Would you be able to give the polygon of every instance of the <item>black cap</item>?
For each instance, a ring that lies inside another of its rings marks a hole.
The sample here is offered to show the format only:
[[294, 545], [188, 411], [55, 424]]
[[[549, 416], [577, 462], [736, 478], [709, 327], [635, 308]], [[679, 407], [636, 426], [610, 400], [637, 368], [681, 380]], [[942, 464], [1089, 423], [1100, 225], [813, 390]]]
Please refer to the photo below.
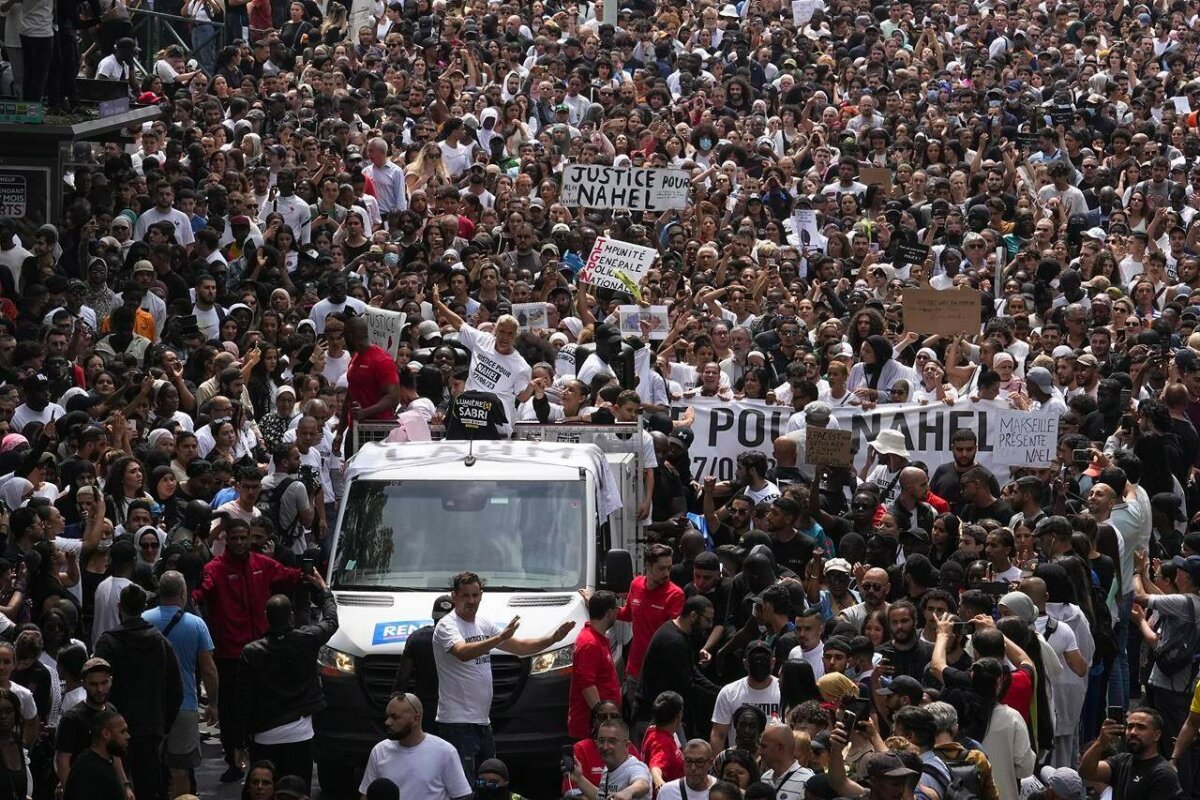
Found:
[[445, 616], [453, 610], [453, 603], [449, 595], [442, 595], [435, 599], [432, 612], [432, 617], [435, 622]]

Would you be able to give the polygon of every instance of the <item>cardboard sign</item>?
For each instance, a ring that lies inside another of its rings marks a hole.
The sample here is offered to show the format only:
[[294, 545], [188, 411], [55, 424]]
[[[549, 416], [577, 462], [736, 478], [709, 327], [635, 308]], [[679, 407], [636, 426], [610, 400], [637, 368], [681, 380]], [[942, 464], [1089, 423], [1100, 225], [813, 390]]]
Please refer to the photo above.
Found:
[[635, 295], [639, 293], [640, 282], [657, 258], [657, 253], [654, 249], [619, 241], [606, 237], [597, 237], [587, 262], [578, 275], [578, 281], [599, 288], [626, 292]]
[[568, 164], [563, 172], [562, 201], [564, 205], [583, 208], [640, 211], [661, 211], [687, 208], [691, 184], [690, 174], [683, 170], [644, 168], [620, 168], [597, 165]]
[[921, 245], [899, 244], [897, 248], [898, 261], [903, 264], [909, 265], [920, 264], [924, 264], [930, 253], [930, 247], [926, 245]]
[[833, 429], [811, 426], [806, 426], [805, 463], [811, 465], [837, 467], [850, 467], [853, 462], [852, 442], [854, 437], [852, 431], [844, 429]]
[[793, 0], [791, 4], [793, 22], [798, 28], [808, 24], [814, 15], [815, 11], [819, 8], [818, 0]]
[[382, 348], [394, 358], [398, 353], [399, 345], [403, 340], [401, 336], [407, 317], [406, 313], [367, 306], [366, 319], [368, 326], [370, 342]]
[[1050, 466], [1055, 459], [1058, 440], [1059, 413], [1052, 411], [1031, 411], [1005, 410], [998, 414], [998, 424], [993, 427], [994, 437], [992, 443], [994, 463], [1011, 466], [1040, 468]]
[[521, 331], [543, 329], [548, 328], [546, 303], [521, 303], [512, 305], [512, 313], [518, 320]]
[[871, 167], [862, 167], [859, 171], [858, 181], [869, 187], [874, 184], [878, 184], [884, 189], [885, 195], [890, 197], [893, 187], [892, 174], [891, 170], [887, 168]]
[[904, 330], [927, 335], [937, 334], [951, 337], [961, 334], [973, 335], [979, 332], [982, 318], [981, 298], [978, 291], [971, 289], [961, 289], [953, 291], [940, 291], [930, 288], [906, 288], [903, 293]]
[[657, 305], [644, 308], [636, 305], [619, 305], [618, 309], [620, 330], [623, 335], [642, 336], [641, 323], [647, 320], [650, 324], [649, 339], [654, 340], [661, 340], [665, 338], [670, 328], [667, 305]]

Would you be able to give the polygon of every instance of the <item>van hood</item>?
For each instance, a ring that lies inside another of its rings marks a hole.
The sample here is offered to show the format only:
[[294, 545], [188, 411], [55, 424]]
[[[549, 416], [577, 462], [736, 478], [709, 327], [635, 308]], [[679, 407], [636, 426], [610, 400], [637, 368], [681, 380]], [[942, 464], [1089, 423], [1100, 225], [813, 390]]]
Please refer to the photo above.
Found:
[[[421, 627], [433, 624], [431, 611], [440, 593], [426, 592], [390, 592], [334, 591], [338, 601], [339, 629], [328, 643], [331, 648], [355, 656], [402, 653], [408, 637]], [[549, 648], [554, 649], [573, 643], [578, 632], [587, 619], [586, 606], [577, 592], [540, 593], [536, 592], [495, 592], [485, 594], [478, 615], [503, 628], [516, 615], [521, 618], [516, 634], [517, 638], [538, 638], [551, 633], [565, 620], [575, 620], [576, 626], [565, 639]]]

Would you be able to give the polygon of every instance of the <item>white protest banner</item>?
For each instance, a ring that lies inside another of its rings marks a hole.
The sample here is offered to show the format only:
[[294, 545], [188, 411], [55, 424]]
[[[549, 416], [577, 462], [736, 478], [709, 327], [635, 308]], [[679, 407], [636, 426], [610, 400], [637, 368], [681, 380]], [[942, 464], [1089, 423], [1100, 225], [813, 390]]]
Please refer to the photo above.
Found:
[[650, 306], [645, 308], [635, 305], [619, 305], [618, 310], [620, 330], [623, 335], [641, 336], [641, 323], [646, 320], [650, 325], [649, 340], [661, 340], [665, 338], [670, 328], [667, 306], [661, 305]]
[[687, 208], [691, 181], [687, 171], [656, 168], [622, 168], [599, 165], [568, 164], [563, 171], [561, 202], [570, 207], [639, 211], [661, 211]]
[[518, 320], [521, 331], [543, 329], [548, 328], [546, 303], [521, 303], [512, 305], [512, 313]]
[[367, 306], [366, 320], [368, 325], [370, 343], [377, 345], [386, 351], [393, 357], [397, 355], [400, 344], [403, 340], [401, 336], [407, 317], [406, 313]]
[[587, 283], [597, 288], [621, 291], [637, 295], [641, 281], [656, 259], [657, 251], [651, 248], [619, 241], [606, 237], [597, 237], [586, 264], [577, 276], [579, 284]]
[[818, 0], [793, 0], [791, 5], [793, 20], [794, 24], [798, 27], [806, 25], [811, 19], [819, 6]]
[[1022, 411], [1011, 409], [997, 413], [997, 424], [993, 427], [994, 437], [991, 443], [994, 463], [1022, 467], [1048, 467], [1055, 458], [1057, 445], [1059, 413], [1051, 411]]
[[[964, 402], [954, 405], [884, 404], [867, 413], [856, 407], [834, 407], [833, 417], [841, 428], [851, 431], [855, 470], [865, 463], [869, 444], [885, 429], [899, 430], [904, 434], [911, 461], [921, 461], [928, 466], [930, 473], [953, 459], [950, 436], [958, 429], [972, 429], [978, 437], [977, 463], [991, 470], [1002, 484], [1009, 476], [1008, 466], [996, 457], [996, 440], [1001, 418], [1014, 412], [1004, 404], [988, 401]], [[674, 404], [679, 414], [690, 404], [696, 413], [692, 427], [695, 437], [689, 451], [693, 461], [693, 474], [698, 480], [713, 474], [720, 480], [732, 479], [738, 454], [748, 450], [762, 452], [774, 464], [773, 440], [783, 434], [792, 411], [788, 406], [772, 405], [756, 400], [724, 401], [714, 398], [695, 398], [687, 402]]]

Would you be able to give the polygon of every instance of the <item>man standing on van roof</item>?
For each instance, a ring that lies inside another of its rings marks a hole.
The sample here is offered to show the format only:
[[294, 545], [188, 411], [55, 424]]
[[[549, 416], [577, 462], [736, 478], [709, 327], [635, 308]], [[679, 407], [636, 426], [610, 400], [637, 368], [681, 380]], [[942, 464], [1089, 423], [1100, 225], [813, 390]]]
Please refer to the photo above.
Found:
[[514, 637], [521, 620], [517, 615], [503, 629], [478, 613], [482, 597], [482, 580], [474, 572], [462, 572], [453, 579], [451, 598], [455, 609], [438, 623], [434, 632], [434, 655], [439, 681], [438, 731], [441, 737], [453, 745], [462, 760], [465, 774], [474, 776], [476, 766], [484, 760], [495, 757], [496, 751], [489, 715], [493, 694], [493, 682], [490, 664], [490, 653], [494, 648], [519, 656], [531, 656], [562, 640], [575, 626], [574, 621], [566, 621], [551, 633], [536, 639], [523, 639]]

